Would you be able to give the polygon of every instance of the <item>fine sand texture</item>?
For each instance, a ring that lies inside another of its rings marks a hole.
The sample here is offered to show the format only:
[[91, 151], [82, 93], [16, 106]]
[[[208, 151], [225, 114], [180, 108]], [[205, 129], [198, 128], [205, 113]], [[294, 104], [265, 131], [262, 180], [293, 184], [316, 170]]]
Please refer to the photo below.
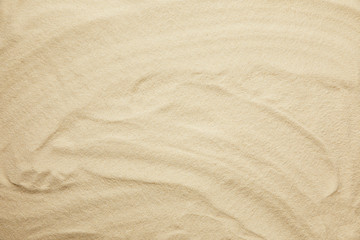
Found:
[[0, 240], [360, 240], [360, 0], [0, 0]]

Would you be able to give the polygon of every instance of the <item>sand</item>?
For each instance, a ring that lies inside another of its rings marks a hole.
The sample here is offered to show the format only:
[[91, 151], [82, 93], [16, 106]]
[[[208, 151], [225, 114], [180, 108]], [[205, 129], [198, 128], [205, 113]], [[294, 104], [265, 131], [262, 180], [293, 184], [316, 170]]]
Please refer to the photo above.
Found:
[[0, 7], [0, 240], [118, 240], [186, 240], [301, 240], [360, 240], [360, 2], [356, 0], [171, 0], [93, 0], [2, 0]]

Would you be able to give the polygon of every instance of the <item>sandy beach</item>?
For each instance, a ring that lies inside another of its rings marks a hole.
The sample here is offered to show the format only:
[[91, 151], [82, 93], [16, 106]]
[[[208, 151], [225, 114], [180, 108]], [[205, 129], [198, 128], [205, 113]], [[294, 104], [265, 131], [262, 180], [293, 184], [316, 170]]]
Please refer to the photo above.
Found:
[[284, 240], [360, 240], [360, 2], [356, 0], [145, 0], [31, 0], [0, 0], [0, 240]]

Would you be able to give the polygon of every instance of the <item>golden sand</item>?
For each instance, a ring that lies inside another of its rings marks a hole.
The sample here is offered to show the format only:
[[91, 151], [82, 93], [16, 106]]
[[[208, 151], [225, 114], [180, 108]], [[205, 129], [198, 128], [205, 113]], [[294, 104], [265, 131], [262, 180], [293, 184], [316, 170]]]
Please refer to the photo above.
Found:
[[186, 240], [360, 240], [360, 2], [356, 0], [146, 0], [2, 0], [0, 7], [0, 240]]

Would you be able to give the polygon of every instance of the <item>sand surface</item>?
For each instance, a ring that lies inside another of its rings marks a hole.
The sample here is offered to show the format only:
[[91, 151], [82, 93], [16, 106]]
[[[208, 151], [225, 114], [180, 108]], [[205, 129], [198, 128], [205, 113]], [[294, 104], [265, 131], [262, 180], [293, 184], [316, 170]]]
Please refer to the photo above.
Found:
[[194, 240], [360, 240], [360, 0], [122, 0], [1, 0], [0, 5], [0, 240]]

